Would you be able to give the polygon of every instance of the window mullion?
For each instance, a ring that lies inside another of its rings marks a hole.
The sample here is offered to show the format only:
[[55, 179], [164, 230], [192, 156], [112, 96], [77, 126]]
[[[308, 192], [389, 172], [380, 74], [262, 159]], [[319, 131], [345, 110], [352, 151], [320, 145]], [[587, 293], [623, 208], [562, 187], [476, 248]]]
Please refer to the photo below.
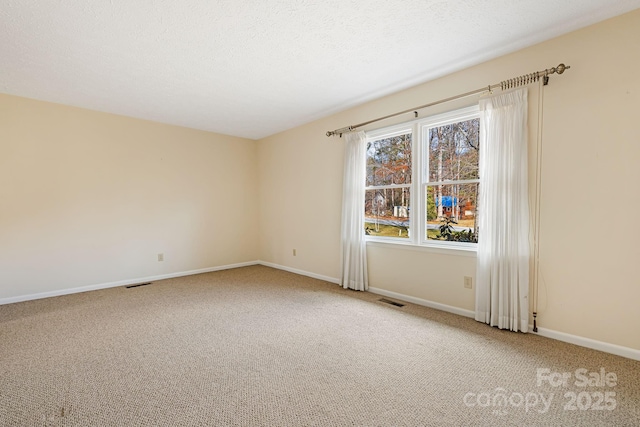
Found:
[[414, 205], [412, 210], [413, 218], [411, 225], [411, 238], [412, 242], [417, 243], [421, 241], [420, 237], [422, 233], [423, 221], [423, 206], [424, 202], [421, 187], [423, 177], [422, 174], [422, 149], [420, 127], [419, 121], [414, 124], [414, 135], [412, 151], [414, 160], [412, 174], [412, 181], [414, 196]]

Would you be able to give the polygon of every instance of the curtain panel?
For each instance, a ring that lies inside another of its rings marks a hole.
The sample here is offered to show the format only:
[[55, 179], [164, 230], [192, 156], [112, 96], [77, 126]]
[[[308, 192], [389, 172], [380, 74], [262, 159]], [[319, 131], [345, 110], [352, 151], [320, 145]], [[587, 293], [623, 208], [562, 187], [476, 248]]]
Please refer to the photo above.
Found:
[[364, 214], [363, 205], [365, 198], [366, 161], [366, 136], [363, 131], [345, 134], [346, 145], [345, 150], [343, 188], [341, 234], [341, 285], [345, 288], [363, 291], [368, 289], [366, 246], [364, 230]]
[[479, 168], [481, 180], [479, 195], [478, 225], [480, 236], [477, 255], [476, 320], [503, 329], [528, 332], [529, 308], [528, 304], [530, 253], [529, 230], [527, 136], [527, 88], [486, 97], [480, 100], [481, 119]]

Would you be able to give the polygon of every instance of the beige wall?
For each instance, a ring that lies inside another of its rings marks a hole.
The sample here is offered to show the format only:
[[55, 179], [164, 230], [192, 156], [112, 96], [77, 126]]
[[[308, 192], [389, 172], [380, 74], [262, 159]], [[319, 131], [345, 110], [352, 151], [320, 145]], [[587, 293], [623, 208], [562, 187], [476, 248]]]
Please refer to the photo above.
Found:
[[[573, 67], [563, 76], [554, 76], [545, 91], [544, 142], [542, 177], [539, 327], [640, 350], [640, 309], [640, 282], [635, 267], [640, 230], [631, 216], [640, 211], [636, 186], [640, 179], [640, 147], [636, 123], [640, 104], [640, 61], [633, 44], [640, 39], [640, 10], [602, 23], [256, 142], [0, 94], [0, 299], [244, 262], [258, 259], [323, 276], [338, 278], [343, 139], [324, 137], [326, 131], [446, 97], [564, 62]], [[475, 257], [448, 252], [369, 245], [370, 286], [466, 310], [474, 310], [474, 292], [463, 288], [463, 275], [475, 276]], [[537, 90], [530, 89], [530, 139], [535, 142]], [[423, 113], [434, 113], [476, 102], [472, 99]], [[535, 165], [535, 145], [530, 145], [531, 165]], [[165, 262], [157, 262], [157, 253], [165, 253]]]
[[[257, 260], [257, 149], [252, 141], [0, 94], [0, 299], [243, 262]], [[164, 253], [164, 262], [157, 262], [157, 253]]]
[[[481, 87], [508, 78], [564, 63], [572, 67], [564, 76], [553, 76], [545, 91], [541, 216], [541, 273], [538, 323], [540, 327], [640, 350], [640, 309], [640, 281], [636, 268], [640, 230], [633, 216], [640, 211], [637, 184], [640, 180], [640, 142], [637, 126], [640, 97], [640, 58], [633, 44], [640, 39], [640, 10], [625, 15], [329, 117], [259, 141], [260, 251], [263, 260], [331, 277], [339, 276], [339, 238], [343, 150], [342, 139], [325, 137], [323, 132]], [[380, 245], [369, 245], [370, 284], [374, 287], [468, 310], [474, 309], [473, 292], [463, 288], [463, 275], [475, 275], [475, 258], [436, 252], [403, 249]], [[535, 87], [530, 91], [531, 165], [535, 164], [535, 152], [537, 91]], [[292, 257], [292, 248], [298, 248], [298, 256]]]
[[[317, 137], [327, 131], [323, 126], [314, 123], [259, 142], [258, 147], [259, 160], [260, 234], [260, 250], [261, 260], [330, 277], [337, 277], [339, 255], [336, 241], [339, 237], [341, 201], [342, 147], [338, 141]], [[293, 257], [293, 249], [297, 249], [297, 256]]]

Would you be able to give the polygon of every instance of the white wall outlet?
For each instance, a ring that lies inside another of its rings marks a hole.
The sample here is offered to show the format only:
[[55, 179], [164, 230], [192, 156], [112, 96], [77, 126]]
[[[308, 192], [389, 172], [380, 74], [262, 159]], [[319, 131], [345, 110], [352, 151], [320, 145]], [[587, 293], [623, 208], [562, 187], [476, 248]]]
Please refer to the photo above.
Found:
[[293, 256], [297, 256], [297, 250], [295, 249], [293, 249]]
[[468, 276], [464, 276], [464, 288], [471, 289], [473, 288], [473, 281], [472, 277]]
[[160, 262], [164, 261], [164, 254], [161, 253], [157, 255], [157, 260]]

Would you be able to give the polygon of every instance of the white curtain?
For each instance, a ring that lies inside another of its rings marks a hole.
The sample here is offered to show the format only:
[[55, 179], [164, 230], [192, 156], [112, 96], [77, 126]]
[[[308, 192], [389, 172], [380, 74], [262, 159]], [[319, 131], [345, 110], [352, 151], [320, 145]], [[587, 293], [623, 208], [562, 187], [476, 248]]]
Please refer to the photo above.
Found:
[[366, 250], [364, 227], [364, 213], [363, 204], [365, 199], [366, 157], [366, 137], [364, 132], [345, 133], [346, 143], [344, 165], [342, 216], [341, 235], [341, 285], [345, 288], [364, 291], [368, 289]]
[[476, 320], [504, 329], [528, 332], [528, 308], [530, 251], [529, 236], [527, 137], [527, 92], [526, 88], [480, 99], [481, 118], [479, 163], [481, 182], [478, 207], [478, 220], [479, 238], [477, 258]]

